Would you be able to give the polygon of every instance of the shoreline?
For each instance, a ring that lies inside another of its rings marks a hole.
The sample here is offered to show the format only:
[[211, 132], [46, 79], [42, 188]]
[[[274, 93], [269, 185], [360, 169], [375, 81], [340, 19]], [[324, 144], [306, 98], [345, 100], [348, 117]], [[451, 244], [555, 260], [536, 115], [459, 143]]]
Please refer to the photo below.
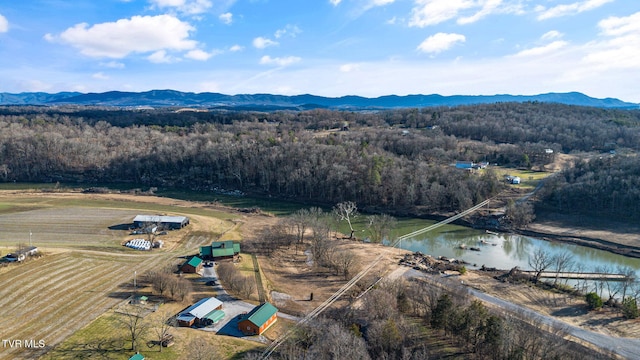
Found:
[[513, 232], [520, 235], [532, 237], [552, 242], [558, 242], [571, 243], [576, 245], [588, 247], [613, 253], [633, 258], [640, 258], [640, 247], [622, 244], [618, 242], [610, 241], [598, 238], [583, 236], [571, 236], [563, 234], [552, 233], [526, 229], [521, 229], [513, 231]]

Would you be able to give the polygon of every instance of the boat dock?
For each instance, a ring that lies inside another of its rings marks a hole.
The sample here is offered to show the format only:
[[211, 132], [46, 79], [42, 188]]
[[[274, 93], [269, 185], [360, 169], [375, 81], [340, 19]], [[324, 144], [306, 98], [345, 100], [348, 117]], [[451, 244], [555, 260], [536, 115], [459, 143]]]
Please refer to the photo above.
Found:
[[[627, 280], [627, 275], [622, 274], [602, 273], [595, 273], [573, 272], [562, 272], [558, 273], [545, 271], [540, 274], [540, 278], [549, 278], [568, 279], [591, 280], [623, 281]], [[535, 271], [520, 271], [520, 273], [529, 275], [533, 276], [537, 275]]]

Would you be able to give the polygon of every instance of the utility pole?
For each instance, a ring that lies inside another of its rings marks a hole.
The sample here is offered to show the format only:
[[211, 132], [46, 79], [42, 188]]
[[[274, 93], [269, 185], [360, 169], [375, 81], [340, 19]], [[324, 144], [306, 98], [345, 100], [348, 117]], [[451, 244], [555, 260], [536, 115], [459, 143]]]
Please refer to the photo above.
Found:
[[32, 244], [32, 232], [30, 228], [29, 237], [29, 245], [31, 248]]

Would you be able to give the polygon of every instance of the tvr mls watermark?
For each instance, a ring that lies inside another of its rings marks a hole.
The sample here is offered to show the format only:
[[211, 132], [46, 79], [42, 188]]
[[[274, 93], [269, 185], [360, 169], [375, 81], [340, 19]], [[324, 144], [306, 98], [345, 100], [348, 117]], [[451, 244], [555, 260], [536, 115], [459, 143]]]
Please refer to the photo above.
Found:
[[43, 348], [46, 346], [46, 342], [44, 340], [26, 339], [25, 340], [19, 339], [11, 340], [13, 339], [2, 339], [2, 347], [5, 348]]

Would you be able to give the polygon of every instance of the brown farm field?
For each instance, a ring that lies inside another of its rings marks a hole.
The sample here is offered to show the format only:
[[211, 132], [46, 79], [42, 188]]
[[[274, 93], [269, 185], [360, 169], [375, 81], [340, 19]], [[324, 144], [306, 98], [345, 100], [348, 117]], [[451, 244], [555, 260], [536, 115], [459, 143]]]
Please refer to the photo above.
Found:
[[[44, 250], [43, 257], [1, 267], [0, 327], [3, 339], [42, 341], [45, 347], [32, 349], [0, 347], [0, 359], [32, 359], [44, 355], [44, 359], [101, 358], [126, 359], [126, 342], [114, 319], [114, 310], [132, 294], [134, 271], [141, 275], [149, 270], [165, 268], [184, 261], [184, 256], [197, 253], [198, 247], [215, 239], [234, 240], [255, 239], [262, 229], [279, 221], [276, 217], [244, 213], [207, 203], [190, 202], [161, 197], [107, 194], [0, 192], [0, 252], [10, 251], [19, 243], [28, 243], [30, 230], [33, 244]], [[345, 278], [332, 272], [315, 269], [307, 263], [307, 257], [301, 249], [292, 248], [274, 252], [271, 256], [259, 255], [260, 275], [269, 299], [284, 312], [299, 315], [306, 314], [325, 300], [345, 283]], [[638, 322], [618, 321], [619, 314], [600, 312], [597, 317], [582, 310], [584, 300], [567, 298], [545, 291], [536, 291], [498, 282], [490, 277], [470, 271], [464, 276], [466, 284], [509, 301], [561, 319], [570, 324], [606, 334], [637, 337], [640, 332]], [[338, 306], [349, 304], [371, 282], [384, 277], [391, 279], [401, 275], [406, 268], [398, 268], [398, 261], [407, 251], [388, 247], [345, 240], [336, 236], [333, 245], [339, 251], [347, 250], [354, 253], [358, 260], [354, 271], [361, 269], [380, 255], [382, 259], [364, 280], [337, 301]], [[163, 249], [141, 252], [124, 248], [121, 244], [132, 236], [117, 225], [128, 224], [137, 213], [185, 215], [190, 217], [192, 225], [161, 237], [166, 245]], [[162, 355], [152, 356], [157, 349], [151, 347], [149, 358], [170, 359], [186, 358], [185, 348], [192, 339], [205, 339], [221, 350], [225, 359], [233, 359], [244, 351], [261, 347], [258, 343], [186, 328], [175, 328], [176, 346]], [[170, 302], [159, 307], [175, 313], [191, 304], [185, 299], [185, 303]], [[255, 270], [248, 254], [239, 266], [247, 275]], [[209, 288], [201, 284], [194, 287], [196, 297], [208, 296]], [[267, 334], [267, 338], [276, 338], [284, 322]], [[151, 294], [149, 288], [140, 291]]]
[[[0, 301], [0, 325], [3, 339], [27, 341], [34, 340], [37, 346], [33, 348], [4, 346], [0, 348], [0, 359], [30, 359], [39, 357], [79, 330], [122, 302], [132, 294], [134, 273], [143, 274], [149, 270], [172, 266], [182, 261], [182, 256], [195, 253], [199, 246], [232, 234], [238, 225], [234, 214], [202, 206], [194, 207], [172, 199], [149, 197], [123, 197], [116, 195], [101, 196], [78, 194], [41, 194], [10, 192], [0, 192], [0, 243], [3, 254], [13, 250], [18, 243], [28, 244], [30, 230], [32, 243], [44, 253], [42, 257], [28, 260], [20, 264], [9, 264], [0, 268], [0, 282], [3, 286]], [[185, 215], [191, 217], [191, 225], [184, 229], [170, 232], [162, 238], [166, 244], [165, 248], [143, 253], [120, 245], [132, 237], [127, 230], [114, 230], [109, 227], [130, 223], [135, 215], [140, 213], [160, 213]]]

